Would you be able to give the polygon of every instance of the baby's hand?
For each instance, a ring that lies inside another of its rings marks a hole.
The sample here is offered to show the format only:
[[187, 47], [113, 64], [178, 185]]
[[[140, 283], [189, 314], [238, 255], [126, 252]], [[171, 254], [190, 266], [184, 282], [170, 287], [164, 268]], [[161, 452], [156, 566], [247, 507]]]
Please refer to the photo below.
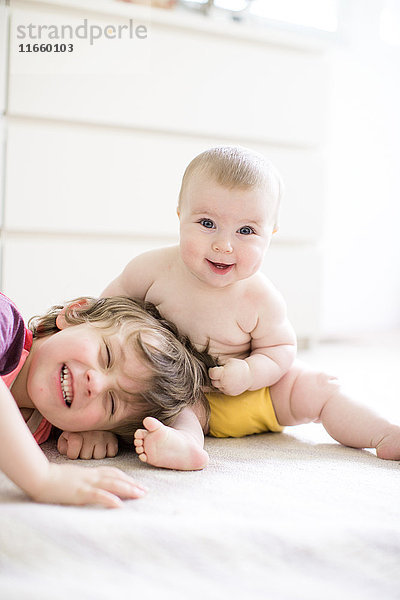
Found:
[[232, 358], [226, 362], [225, 366], [213, 367], [209, 369], [209, 375], [212, 382], [213, 386], [222, 392], [227, 395], [234, 396], [239, 395], [250, 388], [252, 381], [251, 373], [248, 363], [244, 360]]
[[71, 459], [102, 459], [108, 457], [113, 457], [117, 455], [118, 451], [118, 439], [114, 434], [108, 431], [88, 431], [84, 432], [63, 432], [59, 438], [57, 446], [59, 452]]
[[38, 482], [37, 489], [30, 494], [35, 501], [45, 503], [80, 505], [94, 504], [103, 506], [107, 508], [120, 508], [123, 504], [120, 499], [132, 499], [142, 497], [146, 492], [146, 488], [138, 484], [128, 475], [114, 467], [98, 467], [94, 468], [71, 465], [62, 465], [49, 463], [47, 472], [42, 481]]

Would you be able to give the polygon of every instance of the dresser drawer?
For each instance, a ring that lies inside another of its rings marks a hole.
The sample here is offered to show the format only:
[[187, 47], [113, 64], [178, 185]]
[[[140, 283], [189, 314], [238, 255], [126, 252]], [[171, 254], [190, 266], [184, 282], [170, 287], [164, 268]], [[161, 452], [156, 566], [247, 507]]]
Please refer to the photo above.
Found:
[[[306, 145], [314, 145], [320, 143], [324, 121], [326, 65], [321, 54], [309, 51], [299, 51], [255, 39], [242, 39], [221, 33], [189, 30], [182, 27], [171, 27], [159, 22], [148, 22], [148, 39], [109, 40], [104, 37], [91, 44], [89, 40], [75, 39], [73, 53], [18, 53], [17, 27], [45, 25], [79, 27], [85, 20], [104, 29], [109, 23], [115, 27], [128, 23], [129, 10], [114, 15], [72, 10], [65, 7], [13, 1], [12, 9], [9, 103], [9, 114], [118, 125], [197, 134]], [[43, 30], [40, 42], [53, 42]]]

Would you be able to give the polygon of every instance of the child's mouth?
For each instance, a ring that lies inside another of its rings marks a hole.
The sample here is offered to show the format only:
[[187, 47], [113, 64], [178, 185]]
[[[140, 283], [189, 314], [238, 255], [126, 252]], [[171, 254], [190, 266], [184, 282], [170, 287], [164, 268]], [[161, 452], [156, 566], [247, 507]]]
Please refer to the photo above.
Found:
[[73, 399], [72, 375], [68, 367], [64, 364], [61, 370], [60, 377], [62, 394], [66, 405], [69, 407], [71, 406]]
[[230, 264], [215, 262], [211, 261], [207, 259], [207, 261], [213, 271], [214, 272], [220, 274], [225, 274], [229, 272], [234, 266], [234, 264]]

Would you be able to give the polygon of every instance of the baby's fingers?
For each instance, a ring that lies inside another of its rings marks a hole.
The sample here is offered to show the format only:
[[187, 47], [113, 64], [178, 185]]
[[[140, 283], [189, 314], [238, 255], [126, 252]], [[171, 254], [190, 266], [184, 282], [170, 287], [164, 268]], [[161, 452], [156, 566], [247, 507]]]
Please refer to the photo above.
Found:
[[224, 367], [220, 366], [219, 367], [215, 367], [209, 368], [208, 373], [210, 378], [213, 382], [219, 380], [222, 376], [224, 369]]

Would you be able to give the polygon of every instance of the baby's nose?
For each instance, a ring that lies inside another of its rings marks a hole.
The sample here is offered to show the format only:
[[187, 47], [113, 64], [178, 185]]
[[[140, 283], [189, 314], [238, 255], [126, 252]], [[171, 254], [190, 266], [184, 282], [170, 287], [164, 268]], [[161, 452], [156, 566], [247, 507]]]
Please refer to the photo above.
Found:
[[231, 242], [229, 238], [220, 238], [219, 240], [215, 240], [212, 245], [212, 249], [216, 252], [230, 253], [234, 250], [233, 249]]

